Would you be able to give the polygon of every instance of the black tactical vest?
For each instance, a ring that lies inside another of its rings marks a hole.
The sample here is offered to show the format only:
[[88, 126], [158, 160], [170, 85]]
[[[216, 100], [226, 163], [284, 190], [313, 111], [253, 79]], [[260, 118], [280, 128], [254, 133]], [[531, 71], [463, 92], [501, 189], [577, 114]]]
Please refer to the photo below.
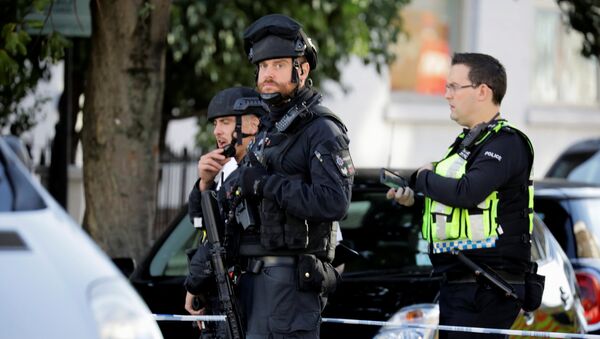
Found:
[[[282, 210], [273, 202], [267, 199], [263, 199], [258, 207], [261, 219], [259, 232], [243, 232], [240, 243], [240, 256], [251, 256], [313, 254], [322, 260], [330, 262], [333, 260], [337, 241], [338, 222], [313, 222], [300, 219]], [[249, 148], [248, 152], [253, 154], [271, 174], [278, 174], [291, 178], [299, 178], [306, 182], [311, 183], [310, 173], [308, 166], [312, 155], [305, 145], [306, 138], [303, 132], [320, 119], [332, 119], [344, 133], [346, 129], [341, 121], [327, 108], [318, 105], [314, 105], [308, 108], [307, 114], [284, 131], [279, 131], [272, 122], [263, 120], [263, 128]], [[304, 164], [305, 168], [301, 169], [288, 166], [291, 158], [297, 164]]]

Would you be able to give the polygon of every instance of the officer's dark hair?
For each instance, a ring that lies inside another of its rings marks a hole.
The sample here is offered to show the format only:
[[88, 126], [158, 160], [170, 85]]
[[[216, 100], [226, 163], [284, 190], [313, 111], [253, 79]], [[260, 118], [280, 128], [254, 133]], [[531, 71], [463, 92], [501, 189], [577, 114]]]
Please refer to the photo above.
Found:
[[477, 53], [454, 53], [452, 60], [452, 65], [462, 64], [470, 68], [469, 79], [473, 85], [477, 85], [486, 84], [493, 92], [492, 102], [499, 106], [506, 92], [507, 84], [507, 78], [504, 66], [496, 59], [489, 55]]

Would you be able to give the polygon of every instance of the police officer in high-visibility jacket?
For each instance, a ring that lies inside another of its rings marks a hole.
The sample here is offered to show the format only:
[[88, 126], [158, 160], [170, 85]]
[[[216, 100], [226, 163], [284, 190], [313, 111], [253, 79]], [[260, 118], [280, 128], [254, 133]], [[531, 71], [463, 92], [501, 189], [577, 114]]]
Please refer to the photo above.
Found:
[[[480, 327], [510, 328], [521, 308], [520, 301], [509, 297], [488, 280], [476, 278], [475, 274], [454, 255], [458, 251], [478, 265], [492, 271], [511, 287], [516, 295], [523, 297], [525, 273], [531, 268], [530, 248], [533, 214], [533, 190], [532, 183], [533, 147], [527, 136], [500, 116], [500, 105], [506, 90], [506, 74], [501, 62], [488, 55], [473, 53], [456, 53], [453, 58], [446, 86], [445, 97], [450, 106], [452, 120], [465, 128], [450, 147], [445, 157], [437, 163], [424, 165], [412, 176], [412, 188], [389, 189], [387, 197], [407, 206], [414, 204], [414, 190], [424, 195], [423, 236], [429, 243], [430, 258], [436, 271], [446, 273], [439, 295], [440, 324]], [[440, 338], [467, 338], [468, 333], [440, 331]]]

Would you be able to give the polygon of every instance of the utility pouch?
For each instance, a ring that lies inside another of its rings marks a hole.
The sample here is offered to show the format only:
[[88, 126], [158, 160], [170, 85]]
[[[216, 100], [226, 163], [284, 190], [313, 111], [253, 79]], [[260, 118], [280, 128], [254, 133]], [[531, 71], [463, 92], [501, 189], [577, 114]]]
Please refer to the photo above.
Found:
[[308, 225], [305, 221], [286, 213], [286, 219], [284, 227], [284, 232], [285, 236], [284, 238], [287, 248], [292, 249], [303, 249], [307, 248], [309, 240], [308, 231]]
[[285, 246], [284, 237], [284, 223], [285, 215], [273, 201], [267, 199], [263, 199], [260, 208], [260, 218], [261, 222], [260, 231], [260, 242], [263, 247], [268, 250], [278, 249]]
[[339, 275], [332, 265], [322, 261], [311, 254], [300, 254], [298, 258], [297, 272], [298, 276], [298, 289], [301, 291], [311, 291], [326, 294], [334, 292], [338, 283]]
[[540, 307], [545, 284], [545, 276], [539, 275], [537, 273], [537, 264], [532, 262], [532, 267], [530, 271], [525, 274], [525, 294], [524, 299], [522, 305], [522, 309], [527, 312], [531, 312], [535, 310]]

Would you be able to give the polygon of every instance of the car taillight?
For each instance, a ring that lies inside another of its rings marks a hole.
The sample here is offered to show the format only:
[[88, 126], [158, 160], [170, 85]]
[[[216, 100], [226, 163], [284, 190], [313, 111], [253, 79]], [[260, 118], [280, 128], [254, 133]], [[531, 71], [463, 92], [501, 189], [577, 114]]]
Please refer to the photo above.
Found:
[[576, 275], [577, 281], [581, 291], [582, 304], [585, 311], [585, 316], [589, 325], [600, 322], [600, 281], [592, 274], [585, 272], [577, 272]]

